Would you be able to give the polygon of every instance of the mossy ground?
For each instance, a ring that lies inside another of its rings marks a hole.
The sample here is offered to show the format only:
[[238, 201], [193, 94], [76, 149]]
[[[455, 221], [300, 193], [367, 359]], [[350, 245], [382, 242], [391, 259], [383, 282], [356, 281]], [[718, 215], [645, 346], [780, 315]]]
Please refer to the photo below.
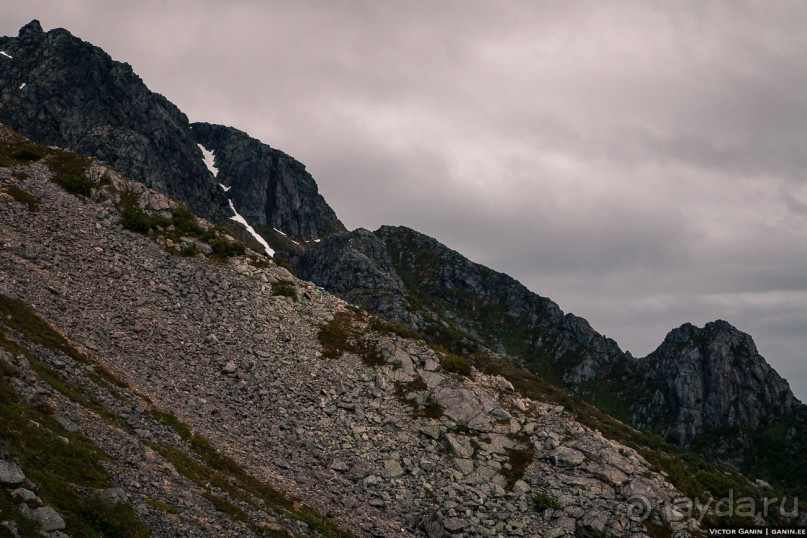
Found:
[[245, 511], [237, 505], [243, 503], [258, 509], [266, 506], [293, 519], [305, 522], [324, 537], [348, 537], [353, 535], [326, 520], [329, 519], [310, 507], [306, 507], [270, 485], [257, 479], [248, 473], [236, 462], [223, 454], [202, 437], [191, 432], [189, 428], [171, 414], [159, 411], [153, 411], [153, 416], [173, 429], [188, 445], [186, 451], [174, 446], [146, 442], [149, 446], [171, 462], [178, 472], [205, 490], [204, 496], [219, 510], [232, 519], [249, 525], [251, 529], [259, 534], [264, 534], [268, 530], [258, 527], [255, 523], [250, 521]]
[[318, 333], [318, 339], [322, 347], [322, 354], [325, 359], [339, 359], [343, 352], [349, 352], [359, 356], [367, 366], [378, 366], [384, 364], [381, 354], [375, 344], [367, 338], [367, 328], [370, 320], [365, 316], [352, 310], [335, 314], [331, 321], [321, 327]]
[[[6, 445], [11, 458], [37, 487], [39, 495], [47, 505], [54, 507], [64, 518], [71, 535], [94, 537], [144, 537], [149, 535], [148, 530], [127, 504], [109, 508], [97, 500], [92, 491], [112, 486], [106, 466], [110, 461], [109, 457], [95, 445], [80, 435], [68, 431], [52, 417], [53, 409], [49, 406], [27, 404], [18, 397], [4, 375], [0, 380], [0, 440]], [[7, 491], [0, 491], [4, 513], [18, 524], [22, 536], [34, 536], [32, 524], [20, 516], [16, 509], [6, 513], [5, 508], [11, 503]], [[12, 345], [8, 335], [2, 334], [0, 346], [13, 354], [19, 352], [21, 348]], [[15, 374], [6, 368], [4, 374]]]
[[23, 189], [14, 185], [5, 185], [0, 187], [0, 194], [5, 194], [20, 203], [26, 206], [30, 212], [37, 212], [40, 202], [40, 200]]

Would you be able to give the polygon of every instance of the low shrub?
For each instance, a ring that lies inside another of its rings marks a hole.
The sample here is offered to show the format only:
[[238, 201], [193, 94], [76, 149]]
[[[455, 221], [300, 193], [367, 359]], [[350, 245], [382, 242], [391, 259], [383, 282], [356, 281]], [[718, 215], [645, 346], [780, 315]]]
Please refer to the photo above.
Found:
[[235, 256], [243, 255], [245, 252], [245, 248], [243, 244], [231, 241], [221, 237], [217, 237], [210, 240], [210, 245], [212, 249], [212, 256], [215, 258], [224, 259]]
[[289, 297], [297, 300], [297, 289], [293, 282], [284, 280], [280, 281], [272, 284], [272, 291], [273, 295], [280, 296]]
[[545, 492], [541, 492], [534, 493], [533, 498], [533, 505], [536, 510], [542, 512], [549, 509], [558, 509], [560, 505], [559, 501], [553, 496]]
[[388, 322], [379, 318], [375, 317], [371, 319], [369, 327], [373, 330], [388, 334], [394, 334], [403, 338], [412, 339], [422, 339], [422, 335], [415, 329], [409, 326], [403, 324]]
[[435, 395], [430, 391], [426, 396], [423, 408], [423, 415], [428, 418], [435, 419], [440, 419], [443, 415], [443, 410], [438, 401]]
[[80, 195], [85, 197], [89, 197], [94, 184], [85, 174], [71, 171], [58, 173], [54, 178], [53, 181], [69, 193], [76, 195]]
[[171, 223], [166, 219], [150, 215], [144, 210], [134, 203], [126, 202], [122, 204], [121, 225], [126, 229], [137, 233], [146, 234], [149, 230], [158, 226], [166, 227]]
[[448, 353], [443, 357], [442, 366], [445, 371], [459, 374], [468, 377], [471, 373], [471, 367], [467, 360], [461, 356], [450, 353]]
[[24, 161], [31, 162], [39, 160], [44, 156], [44, 150], [39, 146], [35, 144], [23, 144], [11, 151], [11, 156], [18, 161]]

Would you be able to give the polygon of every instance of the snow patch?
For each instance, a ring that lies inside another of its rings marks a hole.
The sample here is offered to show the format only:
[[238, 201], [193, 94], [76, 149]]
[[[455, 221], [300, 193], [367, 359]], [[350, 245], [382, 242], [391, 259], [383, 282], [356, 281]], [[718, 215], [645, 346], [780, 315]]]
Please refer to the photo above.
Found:
[[273, 230], [285, 237], [287, 236], [287, 234], [283, 232], [276, 228], [273, 228]]
[[232, 187], [230, 186], [225, 186], [224, 184], [220, 183], [219, 182], [219, 186], [223, 189], [224, 192], [228, 192]]
[[204, 163], [208, 169], [214, 176], [214, 177], [218, 175], [219, 170], [214, 164], [214, 153], [208, 150], [201, 144], [197, 144], [201, 151], [203, 156]]
[[231, 200], [228, 200], [230, 209], [233, 211], [234, 215], [231, 219], [242, 224], [247, 230], [264, 248], [267, 255], [273, 258], [275, 252], [261, 236], [247, 223], [246, 219], [237, 212]]
[[19, 87], [20, 91], [21, 90], [26, 86], [26, 83], [22, 83]]
[[321, 239], [314, 239], [314, 242], [317, 243], [321, 242]]
[[0, 51], [0, 55], [4, 56], [10, 59], [13, 59], [13, 57], [4, 51]]

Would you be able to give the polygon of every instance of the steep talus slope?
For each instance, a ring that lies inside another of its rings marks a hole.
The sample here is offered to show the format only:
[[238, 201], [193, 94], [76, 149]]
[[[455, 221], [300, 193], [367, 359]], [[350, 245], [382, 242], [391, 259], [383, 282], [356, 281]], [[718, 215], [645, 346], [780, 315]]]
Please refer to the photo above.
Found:
[[38, 141], [96, 157], [113, 165], [127, 175], [160, 191], [181, 198], [203, 217], [225, 216], [226, 203], [223, 196], [203, 162], [202, 155], [193, 138], [187, 117], [163, 96], [151, 92], [127, 64], [114, 61], [102, 50], [71, 35], [67, 30], [58, 28], [44, 33], [38, 21], [33, 21], [21, 29], [18, 37], [0, 37], [0, 48], [10, 56], [0, 56], [0, 121]]
[[298, 239], [310, 240], [345, 231], [345, 227], [318, 191], [316, 183], [303, 164], [282, 152], [272, 148], [234, 128], [204, 123], [193, 123], [192, 128], [197, 142], [213, 153], [218, 172], [216, 180], [232, 190], [228, 193], [239, 213], [243, 216], [261, 233], [269, 235], [271, 227]]
[[[67, 193], [55, 184], [52, 154], [32, 164], [0, 168], [0, 295], [9, 315], [3, 317], [2, 338], [30, 348], [27, 366], [15, 351], [2, 361], [20, 370], [38, 369], [12, 381], [22, 395], [101, 447], [110, 456], [114, 484], [152, 533], [193, 535], [252, 535], [266, 529], [310, 535], [326, 523], [299, 515], [299, 505], [283, 504], [253, 477], [277, 485], [361, 536], [540, 536], [644, 533], [646, 528], [697, 529], [696, 521], [671, 509], [681, 495], [637, 453], [576, 422], [562, 408], [523, 398], [504, 379], [471, 372], [472, 380], [444, 370], [445, 357], [422, 343], [372, 330], [368, 316], [271, 264], [237, 256], [217, 262], [211, 253], [182, 257], [164, 237], [135, 234], [122, 228], [115, 172], [90, 162], [85, 171], [93, 186], [88, 195]], [[59, 329], [47, 338], [29, 328], [37, 315]], [[142, 190], [138, 199], [150, 213], [153, 194]], [[14, 444], [9, 457], [25, 463], [25, 453]], [[43, 496], [45, 504], [58, 503], [58, 498]]]
[[[770, 376], [712, 388], [708, 377], [726, 365], [744, 362], [732, 349], [724, 362], [693, 364], [677, 376], [669, 370], [682, 346], [669, 346], [667, 361], [637, 361], [622, 352], [615, 342], [597, 333], [583, 318], [563, 313], [554, 302], [531, 292], [510, 277], [477, 265], [432, 239], [406, 228], [384, 227], [377, 232], [383, 244], [361, 229], [343, 236], [344, 228], [301, 163], [237, 130], [203, 123], [191, 125], [182, 113], [163, 97], [149, 91], [128, 65], [113, 61], [107, 54], [61, 29], [45, 32], [35, 20], [21, 29], [18, 37], [0, 38], [0, 47], [9, 55], [0, 57], [0, 119], [41, 141], [69, 147], [112, 163], [128, 175], [188, 203], [196, 211], [215, 220], [226, 220], [225, 197], [266, 237], [284, 241], [298, 273], [391, 321], [415, 325], [435, 342], [468, 350], [481, 344], [507, 356], [553, 382], [561, 384], [623, 420], [649, 428], [686, 447], [717, 428], [757, 428], [789, 414], [793, 406], [780, 404], [788, 397]], [[215, 179], [203, 164], [197, 141], [213, 152], [220, 171]], [[275, 232], [274, 228], [302, 240], [327, 238], [316, 247], [310, 240], [304, 248]], [[753, 352], [751, 371], [768, 368], [763, 359]], [[720, 402], [728, 397], [739, 402], [730, 414]], [[708, 399], [697, 393], [702, 389], [711, 392]], [[226, 194], [215, 183], [220, 182], [230, 189]]]

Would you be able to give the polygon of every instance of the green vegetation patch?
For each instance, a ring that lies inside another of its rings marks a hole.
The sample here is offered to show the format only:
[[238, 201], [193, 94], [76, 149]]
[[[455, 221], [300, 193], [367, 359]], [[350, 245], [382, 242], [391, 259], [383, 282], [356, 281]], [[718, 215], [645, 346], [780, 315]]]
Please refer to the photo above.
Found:
[[442, 408], [439, 404], [436, 397], [432, 392], [428, 392], [426, 396], [424, 404], [421, 412], [424, 417], [432, 419], [440, 419], [444, 413]]
[[60, 186], [67, 192], [71, 194], [87, 197], [91, 196], [91, 191], [94, 185], [92, 181], [84, 174], [68, 172], [69, 173], [60, 173], [54, 176], [53, 181]]
[[539, 491], [533, 495], [532, 502], [533, 500], [533, 506], [536, 511], [542, 512], [549, 509], [556, 509], [560, 508], [560, 504], [557, 498], [548, 493], [543, 491]]
[[159, 227], [166, 227], [170, 225], [170, 221], [166, 219], [148, 214], [148, 213], [133, 202], [124, 202], [121, 207], [121, 224], [123, 228], [137, 233], [146, 234], [152, 229]]
[[470, 376], [471, 372], [471, 366], [467, 359], [458, 355], [449, 352], [444, 355], [442, 359], [442, 366], [445, 371], [458, 374], [464, 376]]
[[246, 248], [242, 243], [235, 241], [230, 241], [229, 239], [222, 237], [214, 237], [209, 243], [212, 249], [212, 257], [222, 260], [236, 256], [244, 255]]
[[373, 317], [370, 321], [369, 328], [383, 334], [396, 335], [402, 338], [417, 340], [421, 340], [423, 337], [419, 331], [407, 325], [389, 322], [377, 317]]
[[366, 327], [365, 320], [358, 314], [354, 312], [340, 312], [335, 315], [330, 322], [321, 327], [318, 334], [318, 339], [322, 347], [322, 356], [329, 359], [339, 359], [343, 352], [349, 352], [359, 356], [367, 366], [379, 366], [385, 364], [378, 347], [366, 339]]
[[3, 128], [3, 134], [4, 140], [0, 141], [0, 167], [9, 167], [22, 164], [26, 164], [41, 159], [45, 154], [47, 148], [29, 141], [23, 137], [6, 128]]
[[288, 297], [297, 300], [297, 288], [292, 281], [282, 280], [272, 284], [272, 294], [278, 296]]
[[40, 200], [26, 191], [14, 185], [8, 185], [0, 187], [0, 192], [8, 195], [13, 199], [21, 204], [26, 205], [29, 211], [33, 212], [37, 211], [40, 203]]
[[89, 158], [70, 152], [59, 150], [50, 150], [52, 151], [47, 160], [47, 164], [54, 174], [53, 181], [69, 193], [86, 197], [89, 197], [94, 184], [87, 176], [85, 171], [90, 162]]
[[151, 414], [157, 421], [169, 427], [185, 441], [190, 441], [192, 437], [192, 433], [189, 427], [177, 419], [173, 414], [164, 412], [156, 409], [152, 409]]
[[23, 143], [11, 150], [11, 157], [17, 161], [30, 162], [38, 161], [44, 157], [45, 152], [42, 146], [34, 143]]
[[532, 464], [535, 454], [535, 448], [531, 440], [525, 436], [512, 436], [517, 443], [524, 448], [509, 448], [505, 449], [508, 456], [507, 466], [503, 466], [502, 472], [507, 481], [506, 489], [510, 490], [517, 481], [522, 479], [527, 468]]
[[168, 503], [158, 499], [148, 498], [145, 503], [157, 510], [172, 514], [178, 514], [179, 510], [172, 505]]

